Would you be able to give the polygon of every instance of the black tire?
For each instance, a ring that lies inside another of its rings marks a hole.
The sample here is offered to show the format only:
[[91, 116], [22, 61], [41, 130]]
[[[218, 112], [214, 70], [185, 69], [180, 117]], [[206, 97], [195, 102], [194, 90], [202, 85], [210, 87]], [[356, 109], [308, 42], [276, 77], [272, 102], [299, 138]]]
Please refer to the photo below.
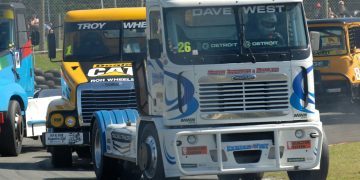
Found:
[[288, 171], [287, 173], [290, 180], [305, 180], [303, 179], [310, 180], [326, 180], [328, 174], [329, 162], [329, 157], [328, 144], [326, 136], [324, 134], [324, 140], [323, 140], [321, 156], [320, 163], [320, 169], [318, 170], [298, 171]]
[[38, 89], [49, 89], [49, 86], [47, 85], [35, 85], [35, 88]]
[[47, 72], [44, 74], [45, 79], [48, 80], [52, 80], [54, 77], [53, 73]]
[[60, 70], [53, 69], [51, 70], [45, 71], [51, 73], [55, 76], [53, 77], [59, 77], [57, 78], [61, 77], [61, 75]]
[[79, 158], [86, 159], [91, 159], [91, 156], [90, 147], [77, 147], [79, 148], [75, 148], [77, 149], [75, 150]]
[[72, 152], [70, 147], [64, 146], [58, 146], [54, 147], [51, 147], [50, 151], [51, 153], [51, 159], [52, 165], [56, 168], [71, 167], [72, 165]]
[[43, 76], [44, 74], [44, 72], [39, 68], [34, 68], [34, 72], [36, 76]]
[[[140, 148], [138, 152], [139, 162], [138, 164], [140, 165], [142, 171], [143, 179], [146, 180], [155, 180], [166, 179], [165, 176], [162, 157], [158, 135], [158, 134], [154, 125], [152, 124], [146, 124], [142, 130], [141, 136], [139, 142]], [[149, 160], [149, 158], [145, 158], [149, 155], [147, 154], [152, 154], [150, 151], [155, 149], [157, 158], [153, 159], [153, 161]], [[146, 143], [147, 139], [150, 139], [150, 141], [155, 141], [155, 143]], [[154, 144], [157, 146], [155, 147], [150, 147], [150, 144]], [[154, 165], [154, 168], [150, 167]]]
[[37, 85], [45, 85], [46, 84], [46, 80], [44, 76], [35, 76], [35, 81]]
[[54, 77], [54, 78], [51, 79], [55, 82], [55, 85], [61, 85], [61, 78]]
[[48, 80], [47, 82], [46, 80], [46, 85], [47, 85], [52, 88], [55, 86], [55, 82], [52, 80]]
[[22, 116], [20, 104], [15, 100], [11, 100], [9, 104], [8, 112], [6, 115], [5, 121], [1, 128], [0, 139], [0, 153], [4, 156], [16, 156], [20, 154], [21, 152], [22, 146], [22, 142], [25, 130], [24, 125], [24, 117]]
[[118, 169], [118, 163], [116, 159], [110, 158], [103, 155], [105, 150], [102, 144], [105, 143], [101, 137], [101, 132], [97, 122], [95, 119], [91, 132], [91, 152], [93, 165], [96, 176], [98, 180], [116, 179], [118, 177], [117, 173]]

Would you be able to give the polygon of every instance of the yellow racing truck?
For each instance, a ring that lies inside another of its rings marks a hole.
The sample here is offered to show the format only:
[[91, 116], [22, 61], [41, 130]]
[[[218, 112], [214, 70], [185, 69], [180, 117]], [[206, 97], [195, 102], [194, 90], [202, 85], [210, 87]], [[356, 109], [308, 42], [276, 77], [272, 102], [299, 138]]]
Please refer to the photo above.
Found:
[[[98, 110], [120, 108], [137, 108], [132, 65], [132, 62], [146, 59], [145, 27], [146, 29], [146, 12], [145, 8], [133, 8], [117, 8], [86, 10], [77, 10], [67, 12], [64, 22], [64, 29], [63, 58], [61, 62], [62, 77], [61, 78], [62, 98], [52, 101], [48, 106], [46, 123], [47, 131], [44, 136], [47, 149], [51, 153], [52, 163], [55, 167], [62, 167], [71, 166], [72, 162], [72, 152], [76, 151], [80, 158], [90, 158], [90, 124], [93, 112]], [[49, 57], [51, 60], [56, 58], [55, 41], [55, 37], [53, 33], [48, 34]]]
[[358, 101], [360, 98], [360, 25], [360, 18], [341, 18], [337, 19], [328, 19], [312, 20], [308, 21], [309, 31], [319, 33], [320, 39], [319, 50], [313, 51], [314, 59], [316, 94], [319, 100], [327, 100], [336, 97], [337, 101], [340, 98], [347, 101]]

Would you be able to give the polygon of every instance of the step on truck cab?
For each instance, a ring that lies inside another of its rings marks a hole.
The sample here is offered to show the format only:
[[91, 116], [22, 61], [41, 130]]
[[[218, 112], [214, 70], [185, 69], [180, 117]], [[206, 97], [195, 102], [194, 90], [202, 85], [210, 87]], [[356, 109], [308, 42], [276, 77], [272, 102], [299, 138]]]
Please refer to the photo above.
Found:
[[[93, 112], [97, 110], [105, 109], [124, 108], [136, 108], [136, 101], [133, 75], [132, 62], [138, 59], [146, 59], [145, 26], [146, 28], [145, 8], [110, 8], [108, 9], [80, 10], [67, 12], [64, 21], [64, 34], [63, 57], [61, 64], [62, 75], [61, 80], [62, 98], [51, 102], [47, 111], [47, 131], [45, 135], [45, 143], [51, 153], [52, 163], [55, 167], [64, 166], [71, 166], [72, 160], [72, 152], [76, 151], [79, 157], [90, 157], [89, 145], [90, 141], [90, 124]], [[49, 44], [49, 58], [55, 58], [55, 37], [51, 32], [48, 38]]]
[[[313, 62], [309, 36], [305, 19], [302, 0], [263, 0], [241, 1], [225, 0], [221, 1], [207, 0], [146, 0], [147, 20], [148, 59], [144, 62], [144, 70], [140, 68], [134, 71], [136, 85], [138, 102], [149, 106], [140, 106], [136, 109], [103, 110], [95, 113], [92, 124], [92, 153], [95, 173], [98, 179], [108, 179], [115, 176], [136, 177], [143, 176], [144, 179], [177, 179], [182, 176], [205, 175], [216, 175], [221, 179], [261, 179], [265, 171], [286, 171], [291, 179], [326, 179], [328, 168], [328, 149], [318, 110], [315, 107], [313, 69]], [[131, 171], [135, 164], [139, 171]]]
[[360, 18], [340, 18], [338, 19], [330, 19], [310, 20], [308, 21], [309, 31], [320, 33], [320, 41], [319, 50], [313, 51], [314, 59], [315, 77], [315, 91], [319, 100], [328, 100], [328, 97], [341, 99], [345, 99], [348, 101], [360, 101], [360, 34]]
[[[34, 67], [32, 45], [37, 45], [39, 42], [39, 32], [32, 32], [28, 31], [25, 16], [25, 6], [20, 3], [0, 3], [0, 153], [4, 156], [8, 155], [12, 156], [16, 156], [21, 152], [22, 144], [22, 140], [25, 135], [25, 122], [26, 124], [25, 114], [28, 104], [28, 97], [33, 97], [34, 93]], [[32, 38], [30, 40], [30, 34]]]

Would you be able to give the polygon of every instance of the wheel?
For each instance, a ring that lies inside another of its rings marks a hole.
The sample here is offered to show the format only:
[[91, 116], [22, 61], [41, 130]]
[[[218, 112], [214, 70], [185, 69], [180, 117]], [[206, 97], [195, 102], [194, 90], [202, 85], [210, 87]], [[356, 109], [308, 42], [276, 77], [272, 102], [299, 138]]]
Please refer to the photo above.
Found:
[[46, 79], [47, 80], [51, 80], [53, 77], [54, 79], [54, 77], [53, 73], [47, 72], [44, 74], [44, 76]]
[[165, 175], [163, 165], [162, 157], [159, 140], [157, 132], [155, 126], [152, 124], [146, 124], [142, 130], [141, 136], [139, 142], [140, 147], [138, 151], [139, 162], [138, 163], [140, 167], [141, 172], [142, 170], [143, 179], [153, 179], [151, 180], [165, 179]]
[[97, 179], [102, 180], [112, 179], [116, 179], [117, 178], [117, 174], [118, 168], [117, 169], [118, 164], [117, 160], [104, 156], [105, 148], [104, 150], [105, 143], [101, 137], [101, 131], [99, 127], [98, 123], [95, 119], [93, 126], [91, 136], [91, 151], [94, 170], [96, 175]]
[[1, 128], [0, 139], [0, 153], [4, 156], [16, 156], [20, 154], [21, 152], [22, 146], [22, 142], [24, 134], [25, 129], [24, 126], [24, 119], [22, 115], [20, 104], [15, 100], [11, 100], [9, 104], [8, 112], [6, 115], [5, 121]]
[[71, 167], [72, 165], [72, 152], [70, 147], [64, 146], [57, 146], [55, 147], [51, 147], [51, 160], [52, 164], [55, 168], [66, 167]]
[[34, 68], [34, 72], [36, 76], [43, 76], [44, 74], [44, 72], [39, 68]]
[[297, 171], [288, 171], [288, 176], [290, 180], [304, 180], [302, 179], [311, 180], [326, 180], [328, 172], [329, 164], [329, 157], [328, 144], [326, 136], [324, 134], [324, 140], [323, 140], [321, 156], [320, 163], [320, 169], [318, 170]]
[[75, 150], [79, 158], [88, 159], [92, 158], [91, 157], [91, 155], [90, 148], [88, 147], [78, 147], [80, 148], [76, 148], [76, 150]]
[[46, 80], [44, 76], [35, 76], [35, 81], [37, 85], [42, 85], [46, 84]]

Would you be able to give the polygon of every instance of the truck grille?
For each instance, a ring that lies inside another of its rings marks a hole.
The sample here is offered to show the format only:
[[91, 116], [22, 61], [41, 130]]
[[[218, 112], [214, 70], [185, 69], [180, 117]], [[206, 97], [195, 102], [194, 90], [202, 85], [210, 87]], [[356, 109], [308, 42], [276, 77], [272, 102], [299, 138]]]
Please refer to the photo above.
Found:
[[137, 107], [135, 90], [83, 90], [81, 93], [81, 107], [82, 113], [83, 123], [90, 123], [92, 118], [93, 112], [100, 110], [122, 109], [129, 108], [135, 108]]
[[256, 82], [253, 81], [249, 82], [234, 82], [212, 83], [201, 83], [199, 91], [200, 95], [200, 111], [209, 113], [224, 112], [234, 113], [235, 112], [263, 111], [276, 110], [287, 110], [289, 107], [289, 101], [288, 88], [287, 81], [258, 81]]

